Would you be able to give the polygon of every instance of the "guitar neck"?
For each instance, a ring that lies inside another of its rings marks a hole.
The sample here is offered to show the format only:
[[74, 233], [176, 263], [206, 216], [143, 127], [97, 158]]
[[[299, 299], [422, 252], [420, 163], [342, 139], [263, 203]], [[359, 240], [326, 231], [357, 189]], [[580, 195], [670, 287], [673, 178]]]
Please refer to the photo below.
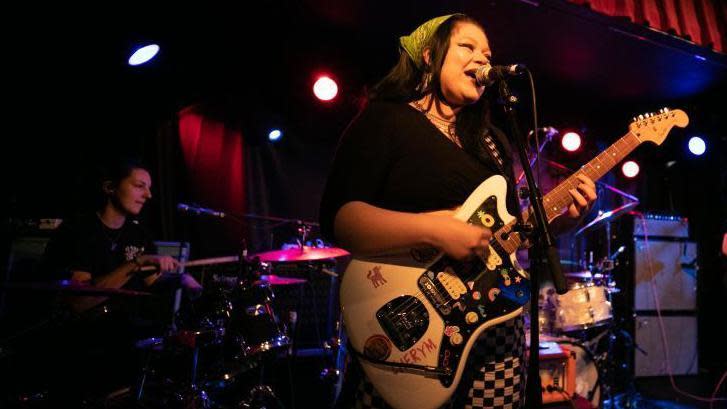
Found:
[[[631, 132], [628, 133], [583, 166], [543, 197], [543, 205], [545, 209], [547, 221], [551, 221], [565, 210], [573, 201], [569, 191], [576, 188], [581, 183], [577, 175], [585, 175], [594, 181], [598, 180], [620, 162], [638, 146], [643, 142]], [[521, 246], [521, 240], [519, 234], [510, 234], [515, 222], [513, 221], [496, 232], [494, 236], [503, 249], [510, 253], [515, 251]], [[528, 220], [531, 212], [528, 208], [522, 214], [522, 220]]]
[[[543, 197], [543, 204], [545, 209], [547, 220], [550, 221], [563, 212], [573, 201], [572, 197], [569, 191], [576, 188], [581, 183], [577, 175], [584, 175], [595, 181], [599, 179], [619, 163], [638, 146], [642, 143], [633, 133], [629, 132], [593, 159], [583, 166], [555, 188]], [[523, 218], [527, 217], [527, 211], [523, 213]]]

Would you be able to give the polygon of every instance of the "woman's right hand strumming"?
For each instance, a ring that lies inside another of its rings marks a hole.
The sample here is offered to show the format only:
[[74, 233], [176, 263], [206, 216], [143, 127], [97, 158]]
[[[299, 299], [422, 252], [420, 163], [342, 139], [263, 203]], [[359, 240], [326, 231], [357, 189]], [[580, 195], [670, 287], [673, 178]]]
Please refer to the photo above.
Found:
[[492, 235], [489, 229], [464, 222], [454, 218], [454, 217], [437, 212], [436, 214], [427, 215], [431, 221], [428, 223], [432, 229], [433, 246], [457, 260], [462, 260], [476, 256], [485, 259], [489, 252], [489, 241]]
[[491, 232], [487, 229], [469, 224], [454, 218], [454, 211], [447, 210], [428, 213], [413, 213], [401, 212], [384, 209], [359, 201], [347, 203], [340, 208], [335, 217], [334, 228], [337, 241], [355, 255], [367, 255], [425, 246], [432, 246], [456, 259], [461, 260], [476, 256], [486, 257]]

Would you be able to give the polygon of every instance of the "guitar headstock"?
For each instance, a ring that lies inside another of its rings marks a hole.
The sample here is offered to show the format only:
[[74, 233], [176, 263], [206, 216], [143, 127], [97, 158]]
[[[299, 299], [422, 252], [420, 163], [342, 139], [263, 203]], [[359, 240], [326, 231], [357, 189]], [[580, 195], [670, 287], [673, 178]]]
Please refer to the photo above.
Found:
[[678, 109], [674, 110], [663, 108], [657, 113], [647, 113], [634, 118], [632, 123], [629, 126], [629, 131], [636, 136], [641, 142], [650, 141], [658, 145], [663, 142], [673, 126], [683, 128], [688, 125], [689, 119], [687, 115], [684, 111]]

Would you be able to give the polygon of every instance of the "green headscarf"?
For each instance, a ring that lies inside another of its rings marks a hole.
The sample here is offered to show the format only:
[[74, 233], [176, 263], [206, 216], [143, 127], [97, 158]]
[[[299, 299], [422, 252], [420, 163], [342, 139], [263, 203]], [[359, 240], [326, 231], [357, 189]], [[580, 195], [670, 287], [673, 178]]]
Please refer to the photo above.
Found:
[[449, 14], [451, 15], [440, 16], [429, 20], [418, 27], [409, 35], [400, 37], [400, 43], [402, 47], [408, 54], [418, 68], [421, 69], [423, 62], [422, 57], [424, 48], [428, 45], [433, 35], [442, 23], [443, 23], [451, 17], [459, 14]]

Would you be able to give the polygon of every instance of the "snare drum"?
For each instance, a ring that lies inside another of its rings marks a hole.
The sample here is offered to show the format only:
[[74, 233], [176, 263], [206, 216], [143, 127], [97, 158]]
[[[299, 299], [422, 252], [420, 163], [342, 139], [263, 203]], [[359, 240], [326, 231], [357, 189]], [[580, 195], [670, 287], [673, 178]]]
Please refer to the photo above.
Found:
[[612, 309], [608, 289], [602, 282], [593, 280], [592, 274], [585, 272], [566, 274], [569, 285], [569, 290], [566, 294], [554, 296], [555, 314], [555, 327], [564, 332], [577, 331], [607, 324], [612, 320]]

